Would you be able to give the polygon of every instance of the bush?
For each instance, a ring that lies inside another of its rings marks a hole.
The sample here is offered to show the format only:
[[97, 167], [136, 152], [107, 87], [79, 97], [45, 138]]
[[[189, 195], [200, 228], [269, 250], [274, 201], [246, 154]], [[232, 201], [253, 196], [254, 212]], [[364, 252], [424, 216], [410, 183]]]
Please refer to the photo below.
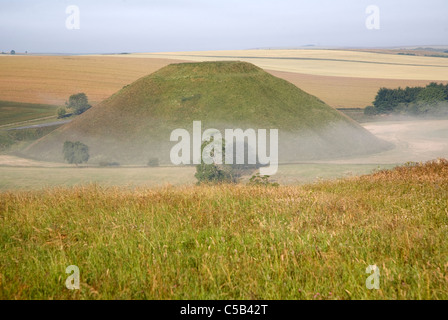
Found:
[[67, 114], [66, 109], [64, 108], [59, 108], [57, 111], [58, 120], [59, 119], [64, 118]]
[[237, 181], [236, 177], [234, 177], [229, 169], [215, 164], [208, 164], [202, 163], [196, 166], [196, 172], [195, 177], [198, 181], [198, 184], [207, 183], [236, 183]]
[[64, 158], [68, 163], [77, 165], [88, 161], [89, 157], [89, 150], [88, 146], [78, 141], [76, 142], [66, 141], [63, 146], [63, 152]]
[[100, 161], [99, 164], [100, 167], [117, 167], [121, 165], [117, 162]]
[[364, 114], [366, 115], [373, 116], [371, 115], [376, 115], [378, 114], [376, 109], [374, 108], [376, 107], [371, 106], [367, 106], [364, 110]]
[[4, 151], [11, 147], [16, 141], [14, 140], [8, 132], [0, 132], [0, 151]]
[[69, 99], [69, 102], [67, 103], [66, 104], [68, 108], [72, 109], [74, 114], [77, 115], [81, 114], [86, 111], [91, 107], [88, 102], [88, 99], [85, 93], [80, 93], [72, 95], [71, 95]]
[[157, 158], [150, 158], [147, 164], [150, 167], [158, 167], [159, 165], [159, 159]]
[[260, 173], [257, 173], [250, 178], [248, 185], [255, 186], [267, 186], [278, 187], [279, 185], [278, 183], [269, 181], [270, 176], [267, 175], [261, 176]]

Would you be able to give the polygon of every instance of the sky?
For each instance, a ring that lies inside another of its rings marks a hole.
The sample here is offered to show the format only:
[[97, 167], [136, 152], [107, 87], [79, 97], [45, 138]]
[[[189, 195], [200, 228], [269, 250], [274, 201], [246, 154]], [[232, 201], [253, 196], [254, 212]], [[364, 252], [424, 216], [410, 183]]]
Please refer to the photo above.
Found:
[[[291, 48], [312, 45], [322, 47], [386, 47], [448, 45], [448, 0], [106, 0], [0, 0], [0, 51], [11, 51], [37, 53], [100, 53], [229, 50], [261, 48]], [[366, 8], [373, 4], [379, 11], [379, 15], [370, 19], [372, 12], [366, 13]], [[76, 6], [79, 10], [79, 19], [70, 11], [66, 11], [68, 6]], [[366, 23], [374, 21], [376, 28], [367, 28]]]

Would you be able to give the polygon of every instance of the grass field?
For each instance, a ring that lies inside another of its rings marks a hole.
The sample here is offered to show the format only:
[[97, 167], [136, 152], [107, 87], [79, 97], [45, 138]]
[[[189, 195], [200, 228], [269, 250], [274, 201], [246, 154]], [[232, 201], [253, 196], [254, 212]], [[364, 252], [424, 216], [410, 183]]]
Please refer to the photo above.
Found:
[[56, 116], [56, 111], [58, 107], [54, 105], [37, 104], [27, 103], [23, 103], [7, 101], [0, 101], [0, 127], [8, 124], [22, 122], [39, 118], [49, 117]]
[[448, 59], [417, 56], [406, 56], [366, 52], [335, 50], [247, 50], [243, 51], [231, 51], [112, 55], [88, 56], [0, 56], [0, 100], [50, 104], [63, 104], [72, 93], [85, 92], [93, 104], [102, 101], [126, 85], [171, 63], [183, 61], [230, 60], [242, 60], [250, 62], [294, 84], [305, 91], [318, 97], [333, 107], [364, 107], [372, 103], [376, 93], [380, 87], [423, 86], [432, 81], [447, 82]]
[[43, 168], [33, 167], [9, 167], [5, 166], [0, 168], [0, 191], [15, 190], [13, 189], [32, 190], [40, 189], [51, 187], [63, 186], [68, 187], [93, 183], [103, 186], [114, 186], [133, 187], [144, 186], [149, 187], [162, 186], [166, 184], [175, 185], [184, 184], [194, 184], [196, 180], [194, 179], [195, 168], [191, 167], [141, 168], [102, 168], [94, 167], [90, 168], [60, 167]]
[[[66, 189], [60, 188], [29, 192], [0, 192], [0, 299], [448, 299], [448, 250], [446, 243], [448, 232], [448, 161], [439, 161], [424, 165], [406, 166], [393, 170], [341, 181], [302, 186], [276, 187], [219, 186], [189, 187], [168, 187], [160, 189], [139, 189], [103, 188], [95, 185]], [[66, 269], [71, 264], [80, 268], [80, 290], [70, 291], [65, 288]], [[366, 289], [367, 266], [376, 264], [380, 271], [380, 290]]]
[[[94, 183], [103, 187], [113, 186], [128, 187], [160, 187], [166, 185], [192, 185], [197, 181], [194, 177], [195, 167], [188, 167], [134, 168], [130, 167], [114, 168], [103, 168], [95, 167], [85, 168], [63, 167], [64, 164], [54, 164], [50, 167], [30, 167], [29, 165], [39, 166], [39, 162], [24, 162], [22, 167], [18, 167], [21, 162], [14, 159], [10, 164], [17, 167], [1, 166], [0, 167], [0, 191], [23, 190], [39, 190], [50, 187], [70, 187]], [[392, 164], [383, 165], [371, 164], [358, 165], [348, 164], [293, 164], [289, 165], [281, 165], [277, 174], [272, 178], [283, 185], [308, 183], [323, 179], [334, 179], [370, 173], [375, 170], [396, 167]], [[4, 157], [0, 156], [0, 165]], [[46, 162], [41, 164], [48, 165]]]

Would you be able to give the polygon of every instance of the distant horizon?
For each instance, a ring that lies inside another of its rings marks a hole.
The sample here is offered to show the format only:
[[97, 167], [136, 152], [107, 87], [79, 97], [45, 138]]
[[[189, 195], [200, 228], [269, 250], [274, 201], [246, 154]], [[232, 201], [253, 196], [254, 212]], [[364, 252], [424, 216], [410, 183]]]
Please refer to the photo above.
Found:
[[[236, 49], [214, 50], [190, 50], [168, 51], [138, 51], [108, 52], [26, 52], [15, 51], [17, 55], [68, 55], [119, 55], [134, 54], [155, 53], [178, 52], [196, 52], [219, 51], [267, 50], [314, 50], [312, 49], [329, 50], [357, 49], [362, 50], [362, 49], [404, 50], [416, 50], [419, 48], [425, 49], [448, 50], [448, 44], [438, 44], [434, 45], [426, 44], [413, 45], [393, 46], [377, 46], [373, 47], [351, 46], [319, 46], [309, 44], [311, 45], [306, 45], [294, 47], [271, 47], [249, 48]], [[10, 55], [10, 51], [15, 49], [5, 51], [0, 49], [0, 52], [4, 52], [5, 55]]]

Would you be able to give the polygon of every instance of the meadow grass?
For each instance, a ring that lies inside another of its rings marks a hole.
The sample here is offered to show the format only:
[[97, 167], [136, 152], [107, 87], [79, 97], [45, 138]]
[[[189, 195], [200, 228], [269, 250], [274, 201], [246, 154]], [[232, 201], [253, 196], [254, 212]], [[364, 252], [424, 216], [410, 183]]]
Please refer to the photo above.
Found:
[[[37, 191], [0, 192], [0, 299], [448, 299], [448, 252], [446, 242], [448, 230], [448, 161], [440, 160], [423, 164], [408, 165], [370, 175], [301, 186], [268, 187], [235, 185], [201, 186], [127, 189], [93, 185], [70, 188], [54, 188]], [[65, 268], [75, 264], [80, 268], [81, 290], [69, 291], [65, 286]], [[366, 267], [374, 264], [380, 268], [380, 290], [366, 289]]]
[[0, 101], [0, 124], [1, 126], [9, 124], [14, 123], [22, 122], [44, 117], [55, 116], [57, 107], [58, 106], [41, 104], [26, 103], [22, 103], [7, 101]]
[[0, 191], [23, 190], [37, 190], [46, 188], [63, 187], [71, 187], [95, 183], [99, 186], [105, 187], [118, 186], [125, 188], [146, 187], [153, 187], [167, 185], [177, 185], [194, 184], [196, 180], [194, 179], [195, 167], [160, 167], [156, 168], [142, 167], [127, 167], [109, 168], [91, 167], [87, 168], [65, 167], [61, 163], [61, 167], [42, 168], [36, 167], [16, 167], [0, 166]]
[[[155, 168], [143, 167], [123, 167], [111, 168], [91, 167], [83, 168], [69, 167], [65, 164], [51, 164], [53, 167], [36, 167], [40, 162], [29, 163], [25, 162], [24, 167], [1, 166], [2, 160], [0, 155], [0, 191], [25, 190], [37, 190], [55, 187], [71, 187], [89, 184], [95, 184], [102, 187], [108, 187], [112, 186], [129, 188], [142, 187], [160, 187], [168, 184], [173, 185], [193, 185], [196, 181], [194, 175], [196, 171], [195, 167], [159, 167]], [[282, 185], [302, 184], [309, 183], [324, 179], [335, 179], [366, 174], [378, 169], [392, 168], [397, 165], [385, 164], [380, 165], [374, 164], [359, 165], [347, 164], [285, 164], [280, 166], [277, 174], [271, 178]], [[17, 158], [9, 160], [10, 166]], [[251, 177], [244, 177], [242, 183], [246, 181]]]

